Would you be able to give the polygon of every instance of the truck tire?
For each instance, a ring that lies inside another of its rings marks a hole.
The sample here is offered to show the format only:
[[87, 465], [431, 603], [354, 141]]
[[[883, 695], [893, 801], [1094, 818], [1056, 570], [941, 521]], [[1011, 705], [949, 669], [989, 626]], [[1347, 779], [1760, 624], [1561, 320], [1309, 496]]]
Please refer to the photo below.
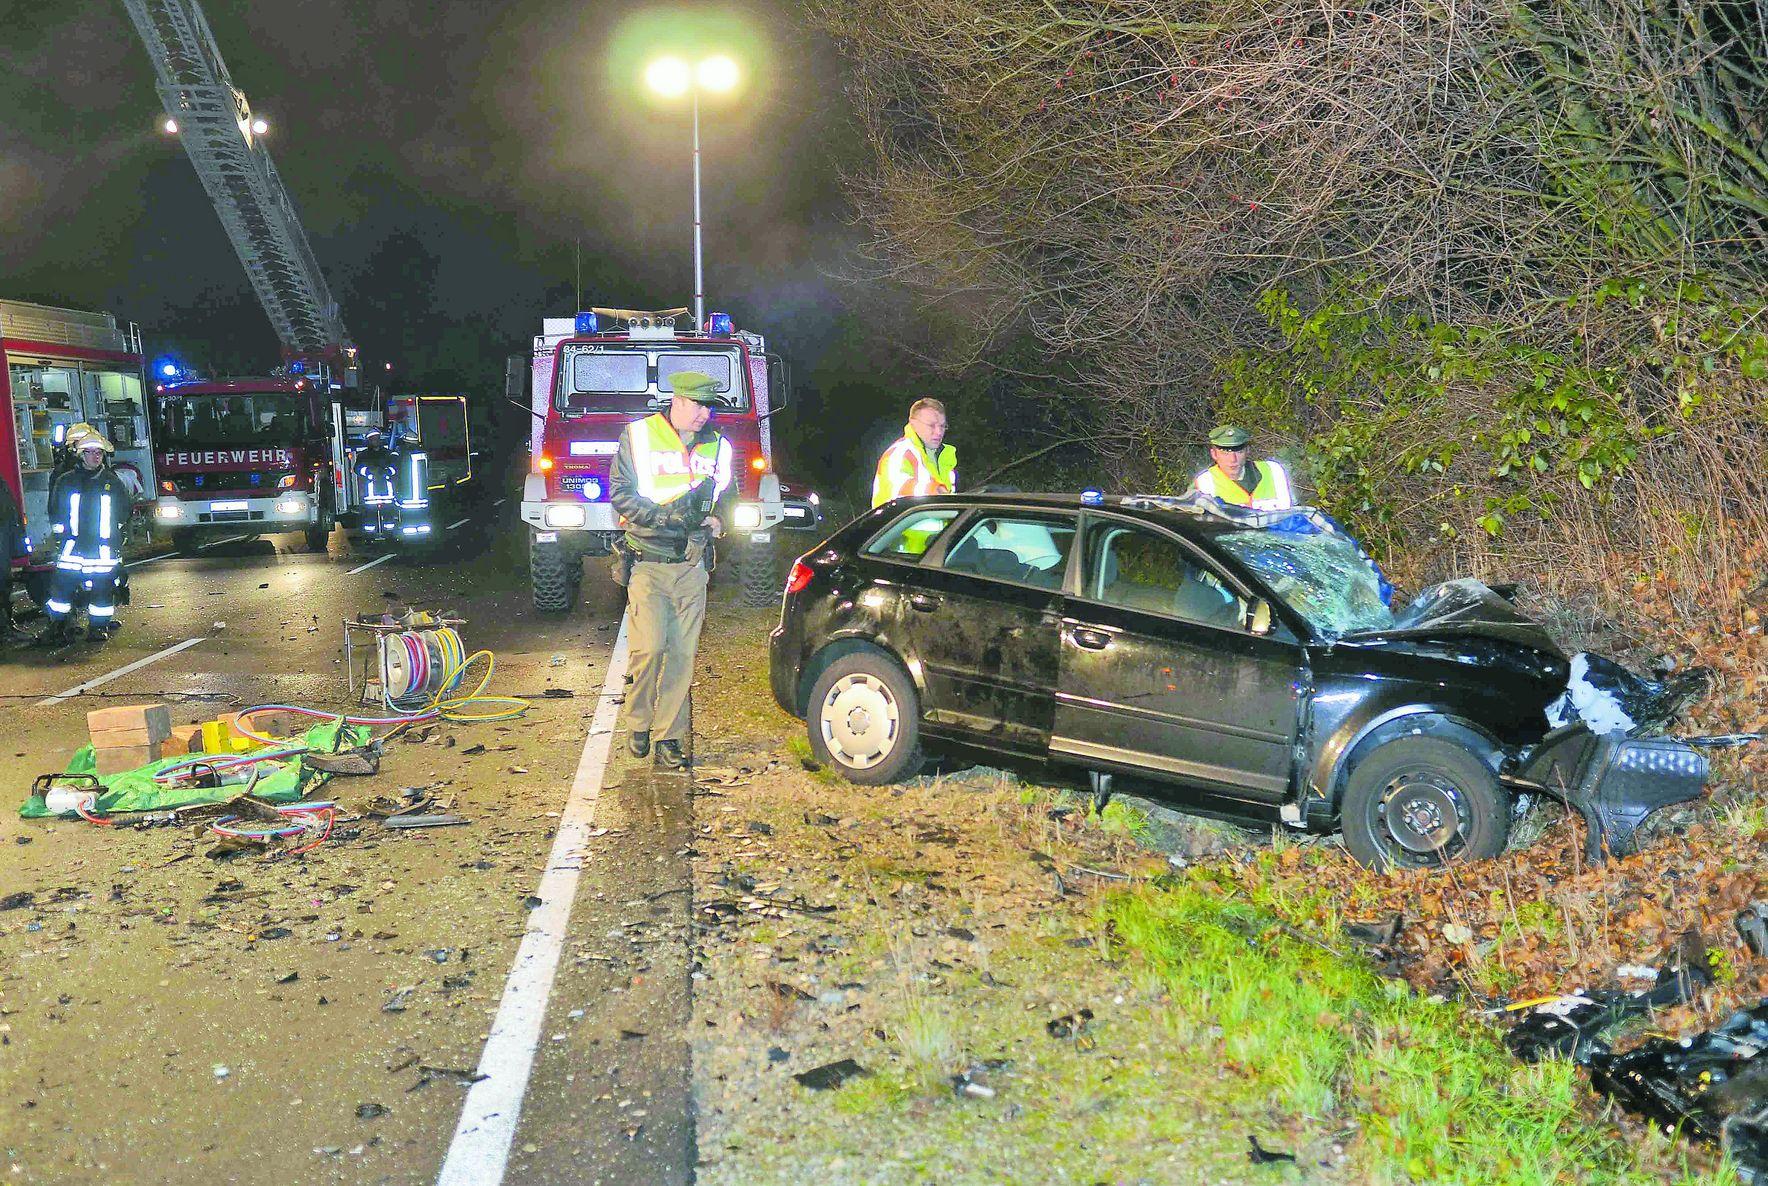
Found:
[[741, 586], [740, 604], [749, 607], [764, 607], [777, 605], [783, 595], [784, 578], [777, 549], [771, 544], [745, 543], [738, 551], [737, 564]]
[[304, 529], [304, 540], [307, 551], [315, 553], [325, 553], [328, 549], [328, 541], [335, 523], [329, 513], [321, 510], [319, 523]]
[[580, 580], [573, 579], [572, 564], [564, 550], [555, 543], [531, 543], [530, 551], [531, 583], [533, 602], [536, 609], [543, 612], [568, 612], [576, 601]]
[[1357, 762], [1349, 775], [1341, 806], [1341, 826], [1345, 847], [1358, 862], [1374, 869], [1435, 867], [1458, 861], [1477, 861], [1497, 856], [1505, 849], [1510, 823], [1509, 803], [1496, 775], [1478, 755], [1448, 739], [1408, 735], [1383, 744]]

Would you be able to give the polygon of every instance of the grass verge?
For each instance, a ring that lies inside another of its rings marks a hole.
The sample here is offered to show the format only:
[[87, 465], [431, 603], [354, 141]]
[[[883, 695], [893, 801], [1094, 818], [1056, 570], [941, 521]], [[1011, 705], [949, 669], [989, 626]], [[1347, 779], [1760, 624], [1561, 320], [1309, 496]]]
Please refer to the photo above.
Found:
[[1418, 995], [1401, 982], [1383, 979], [1363, 960], [1284, 924], [1267, 901], [1233, 899], [1204, 874], [1116, 895], [1101, 908], [1123, 951], [1135, 953], [1169, 992], [1175, 1031], [1215, 1039], [1221, 1061], [1246, 1100], [1261, 1100], [1288, 1116], [1325, 1120], [1336, 1115], [1360, 1134], [1347, 1146], [1364, 1182], [1531, 1186], [1570, 1182], [1737, 1182], [1729, 1168], [1693, 1170], [1681, 1162], [1682, 1153], [1656, 1138], [1634, 1146], [1591, 1115], [1589, 1092], [1570, 1063], [1519, 1064], [1503, 1047], [1495, 1030], [1470, 1017], [1457, 1004]]

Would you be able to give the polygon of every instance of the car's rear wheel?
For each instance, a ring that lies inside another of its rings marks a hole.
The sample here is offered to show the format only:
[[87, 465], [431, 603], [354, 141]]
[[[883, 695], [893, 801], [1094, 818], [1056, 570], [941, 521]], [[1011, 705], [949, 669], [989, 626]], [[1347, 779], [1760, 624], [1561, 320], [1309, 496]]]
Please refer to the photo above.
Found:
[[813, 754], [852, 782], [867, 785], [888, 784], [916, 774], [924, 763], [918, 735], [919, 706], [917, 692], [905, 671], [885, 655], [871, 651], [852, 654], [835, 661], [817, 680], [809, 697], [808, 730]]
[[1451, 741], [1426, 737], [1402, 737], [1382, 745], [1358, 762], [1348, 778], [1340, 814], [1345, 847], [1358, 862], [1374, 868], [1416, 868], [1492, 858], [1504, 850], [1511, 820], [1506, 797], [1494, 773], [1478, 755]]

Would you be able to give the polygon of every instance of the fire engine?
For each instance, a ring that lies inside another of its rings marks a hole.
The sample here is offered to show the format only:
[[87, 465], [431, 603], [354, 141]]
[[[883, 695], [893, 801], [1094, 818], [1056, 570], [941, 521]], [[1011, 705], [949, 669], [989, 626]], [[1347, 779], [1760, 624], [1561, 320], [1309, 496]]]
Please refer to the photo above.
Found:
[[15, 495], [38, 553], [23, 563], [26, 587], [37, 601], [42, 601], [51, 567], [48, 555], [48, 496], [56, 445], [71, 425], [85, 421], [97, 427], [116, 447], [111, 461], [141, 506], [156, 480], [148, 414], [143, 392], [142, 350], [138, 328], [107, 313], [86, 312], [0, 299], [0, 435], [0, 477]]
[[532, 593], [537, 609], [564, 612], [575, 603], [585, 555], [606, 555], [621, 527], [609, 501], [609, 473], [625, 425], [668, 406], [671, 375], [683, 371], [705, 372], [717, 382], [721, 400], [713, 426], [730, 441], [740, 494], [731, 533], [720, 547], [734, 547], [745, 603], [764, 606], [780, 597], [781, 578], [777, 532], [787, 530], [813, 531], [822, 520], [816, 493], [784, 483], [776, 471], [770, 418], [786, 405], [788, 372], [780, 356], [769, 354], [761, 334], [735, 328], [728, 314], [712, 313], [701, 328], [680, 331], [674, 323], [688, 310], [639, 311], [598, 308], [566, 318], [546, 318], [533, 343], [530, 406], [533, 416], [530, 471], [523, 486], [522, 519], [529, 525]]
[[[172, 359], [156, 376], [156, 409], [163, 439], [154, 519], [186, 543], [205, 531], [240, 535], [302, 530], [310, 548], [322, 549], [334, 523], [355, 527], [361, 522], [354, 449], [401, 408], [361, 396], [356, 353], [294, 207], [263, 141], [267, 128], [232, 82], [198, 0], [123, 0], [154, 69], [170, 132], [178, 136], [282, 345], [283, 366], [269, 376], [213, 382], [192, 381]], [[398, 543], [430, 538], [428, 479], [424, 491], [401, 497], [393, 533], [376, 527]], [[395, 447], [420, 464], [424, 446], [412, 435], [402, 435]], [[421, 431], [426, 418], [412, 414], [408, 422]], [[466, 448], [462, 412], [459, 448]]]

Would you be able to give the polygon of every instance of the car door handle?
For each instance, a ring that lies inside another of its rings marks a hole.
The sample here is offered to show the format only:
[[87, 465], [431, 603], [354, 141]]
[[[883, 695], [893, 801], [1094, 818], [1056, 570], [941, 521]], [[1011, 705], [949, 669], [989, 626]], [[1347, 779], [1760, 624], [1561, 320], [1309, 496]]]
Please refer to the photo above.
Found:
[[1077, 645], [1088, 650], [1103, 650], [1110, 644], [1110, 636], [1107, 632], [1080, 626], [1070, 628], [1070, 638]]
[[909, 603], [915, 610], [925, 613], [932, 612], [940, 606], [941, 598], [925, 593], [917, 592], [909, 594]]

